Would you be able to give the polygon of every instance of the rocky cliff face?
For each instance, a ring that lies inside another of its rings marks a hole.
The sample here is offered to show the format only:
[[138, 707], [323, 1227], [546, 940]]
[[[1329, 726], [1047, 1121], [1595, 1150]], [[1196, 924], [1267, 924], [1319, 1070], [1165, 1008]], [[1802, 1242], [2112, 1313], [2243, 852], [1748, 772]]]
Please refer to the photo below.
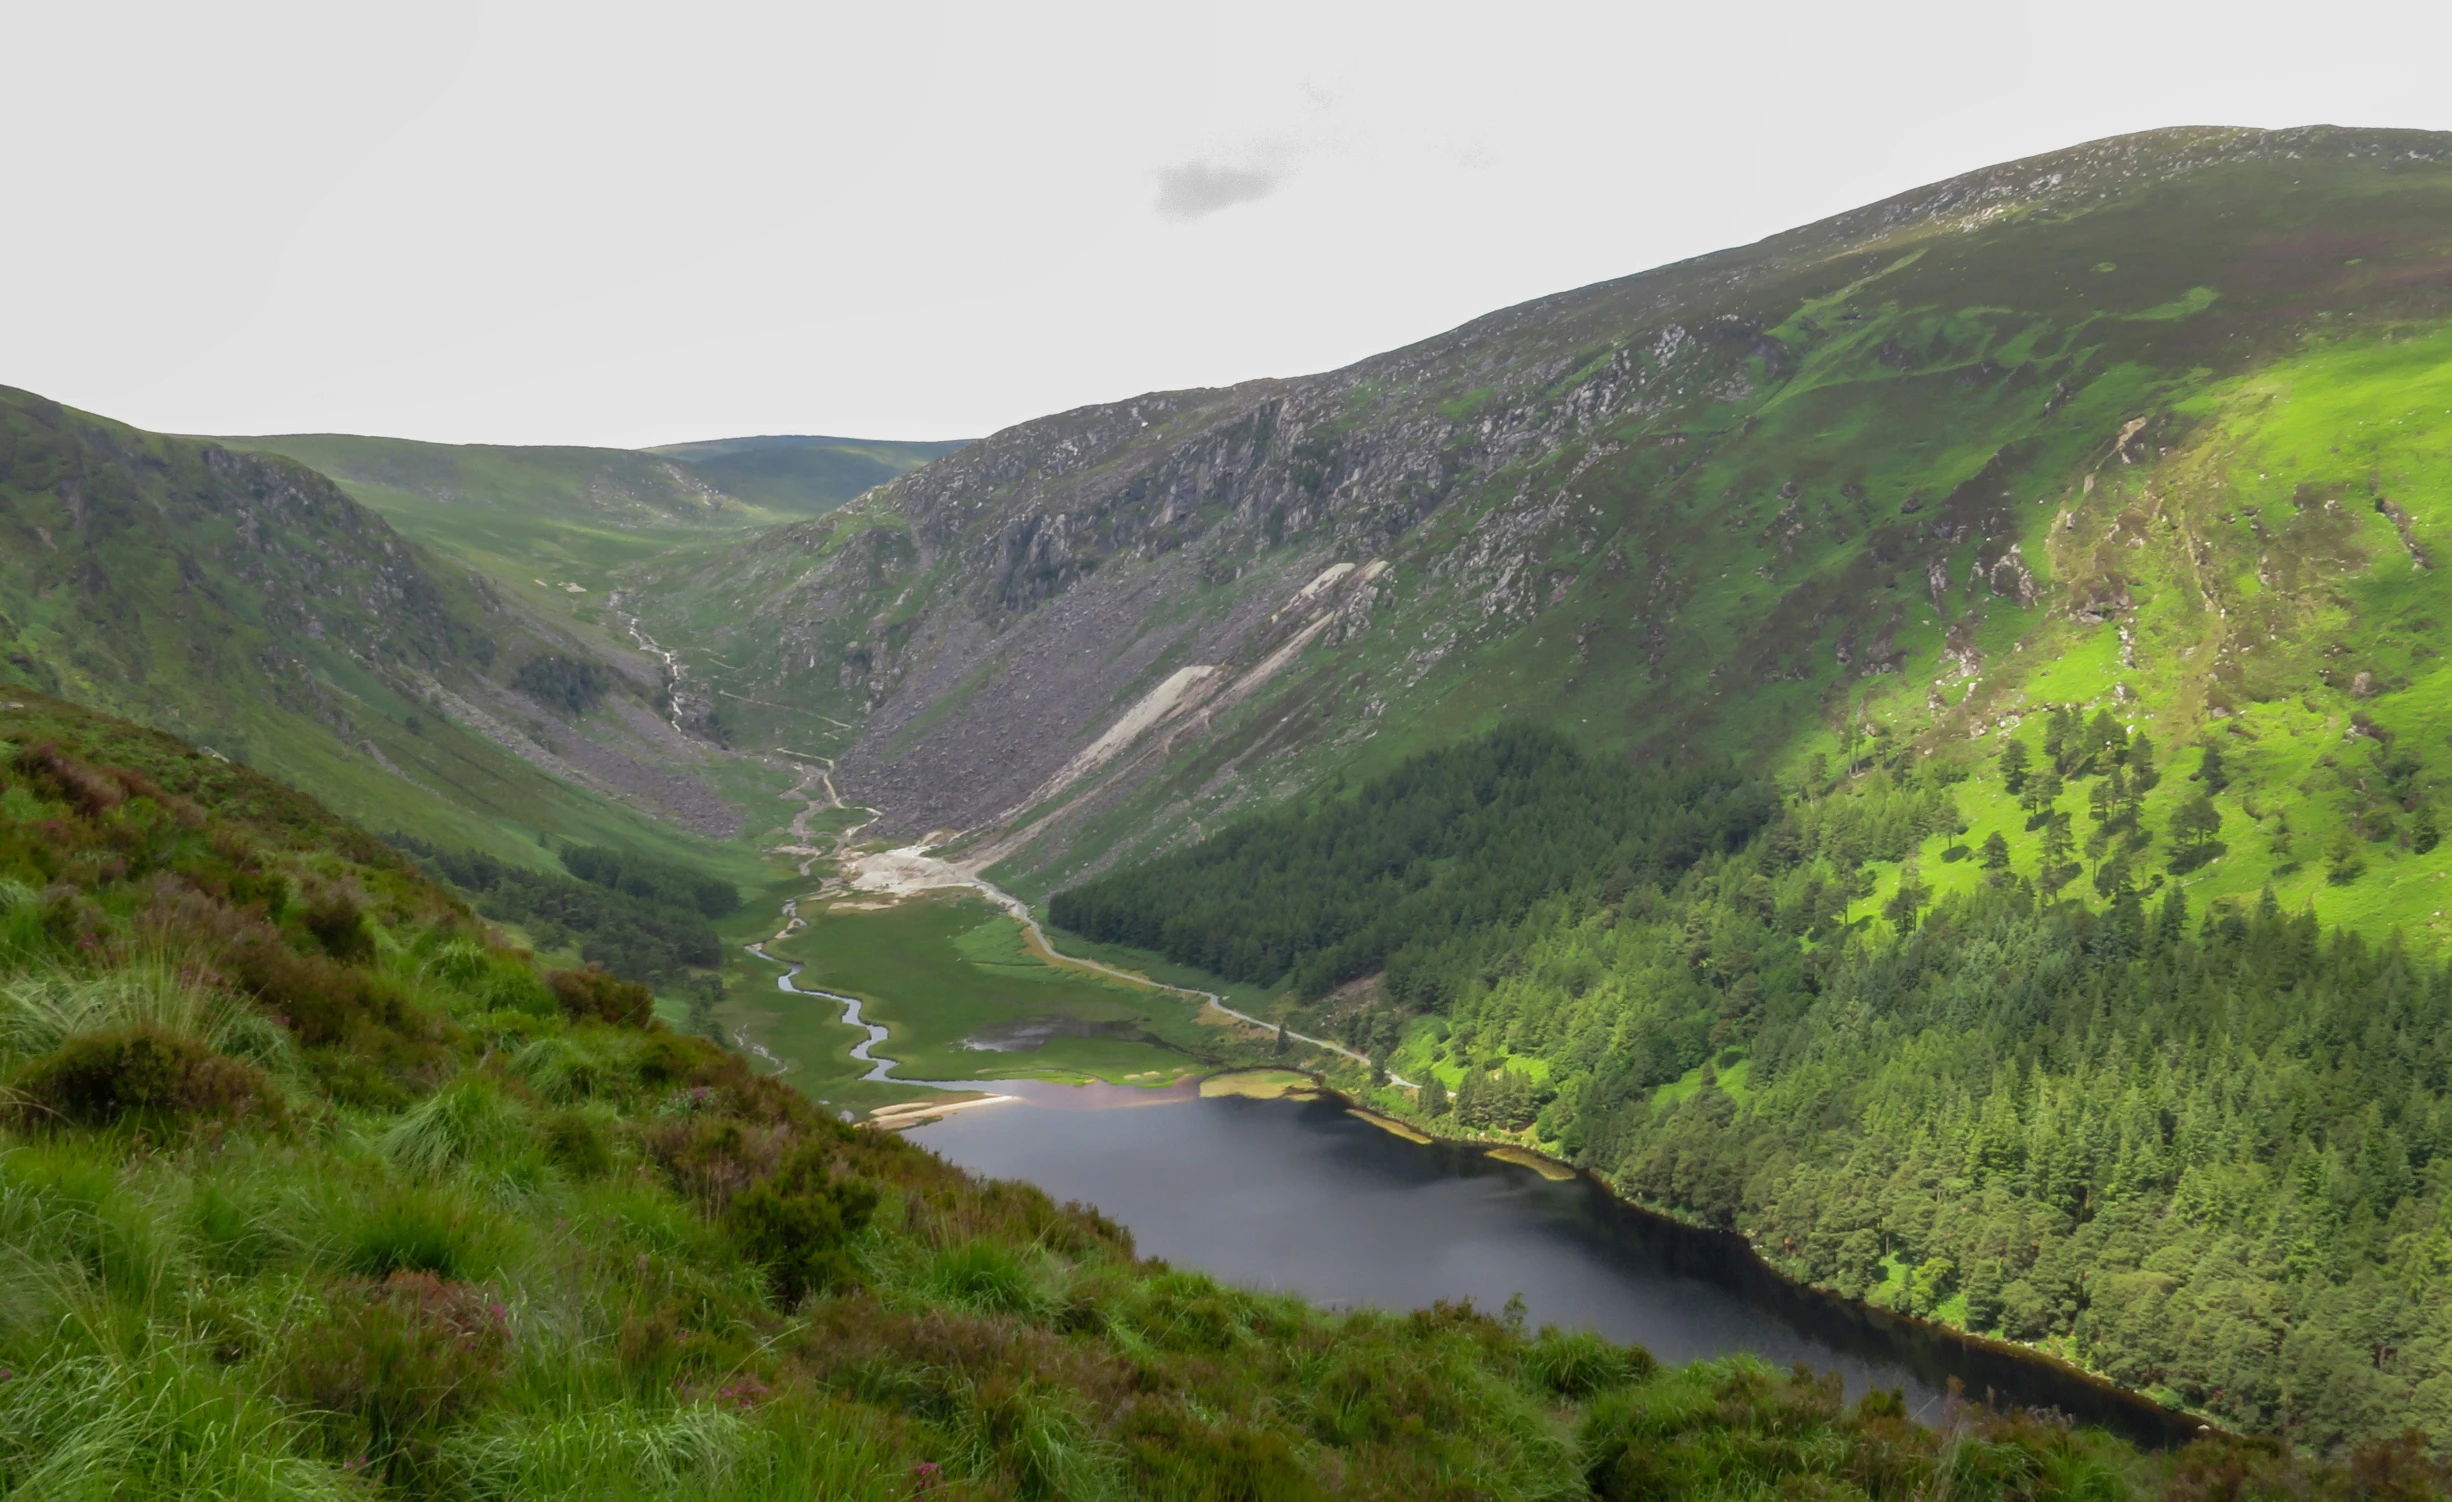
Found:
[[2105, 142], [1956, 179], [1748, 247], [1501, 311], [1441, 337], [1325, 375], [1147, 397], [1022, 424], [885, 485], [841, 512], [642, 582], [636, 598], [659, 639], [681, 643], [737, 734], [840, 750], [839, 784], [906, 835], [929, 833], [1036, 885], [1187, 832], [1235, 805], [1352, 761], [1521, 713], [1648, 755], [1778, 755], [1820, 738], [1852, 744], [1874, 680], [1915, 681], [1907, 736], [1937, 732], [1987, 670], [2048, 618], [2110, 623], [2136, 607], [2116, 558], [2051, 573], [2052, 518], [2087, 506], [2096, 470], [2132, 473], [2187, 444], [2189, 397], [2296, 348], [2331, 317], [2439, 318], [2447, 286], [2439, 229], [2452, 205], [2452, 137], [2317, 130], [2163, 132]]

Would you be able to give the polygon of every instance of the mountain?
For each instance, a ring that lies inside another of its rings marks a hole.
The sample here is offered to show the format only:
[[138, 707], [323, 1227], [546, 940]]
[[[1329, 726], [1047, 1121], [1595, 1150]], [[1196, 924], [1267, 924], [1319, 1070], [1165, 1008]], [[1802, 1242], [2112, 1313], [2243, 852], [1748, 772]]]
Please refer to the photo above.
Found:
[[[839, 784], [905, 837], [929, 832], [1025, 892], [1043, 892], [1277, 798], [1516, 717], [1548, 722], [1589, 748], [1671, 760], [1727, 755], [1784, 775], [1929, 754], [1960, 760], [2043, 704], [2111, 705], [2168, 749], [2215, 729], [2248, 772], [2246, 820], [2287, 817], [2301, 849], [2333, 839], [2372, 746], [2425, 747], [2443, 734], [2431, 627], [2451, 609], [2428, 569], [2451, 503], [2438, 444], [2452, 294], [2452, 137], [2317, 127], [2171, 130], [2103, 141], [1953, 179], [1745, 247], [1522, 305], [1339, 372], [1093, 406], [1004, 430], [823, 517], [741, 545], [644, 566], [632, 602], [742, 739], [840, 753]], [[2434, 922], [2409, 883], [2330, 884], [2310, 861], [2262, 860], [2207, 870], [2215, 889], [2253, 891], [2268, 876], [2327, 916]], [[2312, 777], [2325, 796], [2282, 808]]]
[[287, 459], [139, 431], [23, 392], [0, 389], [0, 677], [173, 730], [314, 792], [378, 828], [410, 828], [533, 863], [543, 831], [617, 845], [671, 841], [675, 827], [728, 831], [733, 813], [692, 774], [702, 750], [660, 718], [660, 666], [636, 651], [582, 641], [464, 567], [447, 566], [316, 472]]
[[1905, 1497], [2424, 1496], [2452, 1480], [2413, 1444], [2379, 1443], [2336, 1466], [2217, 1436], [2161, 1457], [2034, 1415], [1970, 1411], [1927, 1430], [1888, 1392], [1845, 1403], [1836, 1378], [1782, 1373], [1743, 1358], [1674, 1369], [1585, 1333], [1528, 1332], [1468, 1307], [1330, 1312], [1137, 1258], [1123, 1229], [1021, 1184], [980, 1184], [888, 1131], [848, 1127], [728, 1052], [655, 1022], [646, 991], [595, 971], [542, 971], [382, 844], [292, 790], [162, 735], [41, 697], [0, 703], [0, 1227], [0, 1487], [18, 1496], [475, 1499], [1068, 1498], [1595, 1498], [1812, 1493]]

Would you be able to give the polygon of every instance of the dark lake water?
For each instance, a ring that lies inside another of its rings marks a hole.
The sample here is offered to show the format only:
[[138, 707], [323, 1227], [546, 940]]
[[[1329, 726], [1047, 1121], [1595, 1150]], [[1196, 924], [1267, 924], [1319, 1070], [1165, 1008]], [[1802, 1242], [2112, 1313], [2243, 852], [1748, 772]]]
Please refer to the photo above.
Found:
[[[907, 1134], [953, 1161], [985, 1175], [1033, 1181], [1059, 1200], [1087, 1201], [1132, 1229], [1139, 1251], [1243, 1285], [1291, 1291], [1323, 1303], [1404, 1310], [1464, 1297], [1493, 1312], [1520, 1294], [1530, 1323], [1590, 1328], [1674, 1363], [1740, 1352], [1839, 1373], [1850, 1392], [1899, 1387], [1920, 1417], [1935, 1418], [1953, 1376], [1971, 1397], [2056, 1409], [2153, 1445], [2185, 1438], [2194, 1424], [2070, 1371], [1798, 1288], [1773, 1275], [1734, 1238], [1695, 1231], [1622, 1205], [1589, 1180], [1555, 1181], [1456, 1144], [1417, 1145], [1353, 1117], [1332, 1101], [1264, 1101], [1227, 1097], [1093, 1110], [1020, 1102], [964, 1110]], [[1028, 1093], [1072, 1105], [1067, 1091], [1039, 1086]]]

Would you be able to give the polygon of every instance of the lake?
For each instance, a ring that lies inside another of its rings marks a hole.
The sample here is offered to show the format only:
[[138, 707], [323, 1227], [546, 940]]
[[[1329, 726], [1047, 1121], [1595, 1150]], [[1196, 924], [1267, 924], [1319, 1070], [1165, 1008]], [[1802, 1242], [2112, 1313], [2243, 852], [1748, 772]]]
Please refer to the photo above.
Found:
[[1920, 1418], [1936, 1419], [1952, 1377], [1973, 1397], [2058, 1410], [2154, 1446], [2186, 1439], [2195, 1423], [2067, 1369], [1806, 1290], [1777, 1277], [1735, 1238], [1690, 1229], [1621, 1204], [1590, 1180], [1555, 1181], [1456, 1143], [1415, 1144], [1354, 1117], [1335, 1102], [1194, 1097], [1174, 1090], [1148, 1104], [1116, 1106], [1138, 1092], [997, 1084], [990, 1089], [1022, 1088], [1033, 1099], [961, 1111], [906, 1134], [968, 1170], [1036, 1183], [1057, 1199], [1086, 1201], [1132, 1229], [1139, 1251], [1243, 1285], [1289, 1291], [1325, 1304], [1404, 1310], [1464, 1298], [1493, 1313], [1519, 1295], [1530, 1323], [1589, 1328], [1675, 1363], [1739, 1352], [1839, 1373], [1852, 1395], [1876, 1387], [1901, 1389]]

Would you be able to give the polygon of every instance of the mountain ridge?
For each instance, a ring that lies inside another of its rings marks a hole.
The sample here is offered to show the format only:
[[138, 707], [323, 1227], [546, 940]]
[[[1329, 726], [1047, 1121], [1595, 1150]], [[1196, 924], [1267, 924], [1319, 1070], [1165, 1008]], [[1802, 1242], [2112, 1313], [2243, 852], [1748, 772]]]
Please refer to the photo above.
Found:
[[[903, 836], [969, 834], [1006, 883], [1031, 892], [1362, 762], [1533, 709], [1594, 743], [1669, 754], [1845, 752], [1839, 701], [1906, 663], [1995, 664], [2067, 604], [2040, 502], [2074, 490], [2088, 464], [2128, 474], [2198, 425], [2178, 407], [2226, 377], [2345, 329], [2325, 312], [2433, 319], [2444, 306], [2439, 224], [2452, 137], [2314, 127], [2278, 132], [2201, 128], [2117, 138], [1954, 178], [1743, 247], [1519, 305], [1334, 372], [1085, 407], [1003, 430], [836, 513], [730, 552], [642, 570], [631, 599], [659, 639], [704, 642], [715, 659], [691, 667], [742, 702], [745, 731], [841, 755], [842, 784]], [[1064, 771], [1172, 682], [1171, 703], [1082, 777]], [[1882, 716], [1913, 740], [1942, 718], [1912, 703]]]

